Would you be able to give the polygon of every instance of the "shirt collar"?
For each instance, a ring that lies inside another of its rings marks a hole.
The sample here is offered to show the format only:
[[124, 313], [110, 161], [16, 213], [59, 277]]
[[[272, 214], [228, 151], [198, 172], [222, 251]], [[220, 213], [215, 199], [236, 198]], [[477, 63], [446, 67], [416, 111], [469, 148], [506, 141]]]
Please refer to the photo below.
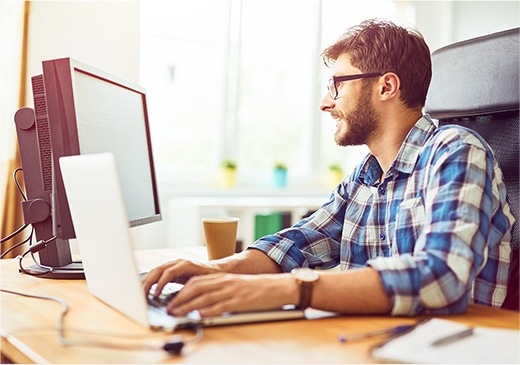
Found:
[[[416, 123], [412, 128], [405, 139], [388, 172], [388, 176], [392, 175], [394, 171], [398, 171], [409, 174], [412, 172], [423, 147], [434, 131], [437, 128], [429, 115], [425, 113]], [[382, 170], [375, 156], [370, 153], [360, 167], [358, 178], [367, 185], [372, 185], [376, 183], [381, 176]]]

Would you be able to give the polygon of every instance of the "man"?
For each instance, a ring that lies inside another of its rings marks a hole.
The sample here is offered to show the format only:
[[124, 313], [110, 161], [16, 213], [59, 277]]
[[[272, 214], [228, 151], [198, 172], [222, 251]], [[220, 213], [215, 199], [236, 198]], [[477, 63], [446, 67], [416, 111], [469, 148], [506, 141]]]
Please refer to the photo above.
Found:
[[[168, 311], [176, 316], [198, 309], [202, 316], [218, 315], [224, 312], [269, 309], [288, 304], [344, 313], [376, 313], [396, 315], [463, 313], [470, 302], [499, 307], [506, 295], [511, 246], [511, 229], [514, 219], [507, 201], [501, 172], [488, 145], [477, 135], [460, 127], [437, 128], [428, 115], [421, 115], [431, 77], [431, 62], [429, 49], [420, 34], [382, 20], [370, 20], [349, 29], [336, 43], [325, 49], [322, 55], [326, 64], [332, 68], [332, 77], [320, 107], [336, 121], [335, 142], [342, 146], [366, 144], [371, 152], [332, 193], [329, 200], [317, 212], [290, 228], [260, 239], [243, 252], [228, 258], [202, 263], [180, 260], [169, 262], [154, 269], [143, 280], [144, 291], [157, 282], [159, 291], [168, 281], [188, 279], [184, 288], [169, 304]], [[329, 269], [337, 266], [343, 270], [297, 271], [291, 274], [294, 268]]]

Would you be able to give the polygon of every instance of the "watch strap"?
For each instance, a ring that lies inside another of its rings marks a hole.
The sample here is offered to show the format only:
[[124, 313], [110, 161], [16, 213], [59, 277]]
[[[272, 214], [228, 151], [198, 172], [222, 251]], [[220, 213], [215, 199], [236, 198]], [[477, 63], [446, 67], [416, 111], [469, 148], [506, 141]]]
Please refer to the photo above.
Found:
[[312, 295], [313, 288], [315, 283], [313, 282], [306, 282], [299, 280], [298, 283], [299, 283], [300, 291], [300, 299], [299, 304], [297, 307], [297, 309], [303, 310], [309, 307], [311, 303]]

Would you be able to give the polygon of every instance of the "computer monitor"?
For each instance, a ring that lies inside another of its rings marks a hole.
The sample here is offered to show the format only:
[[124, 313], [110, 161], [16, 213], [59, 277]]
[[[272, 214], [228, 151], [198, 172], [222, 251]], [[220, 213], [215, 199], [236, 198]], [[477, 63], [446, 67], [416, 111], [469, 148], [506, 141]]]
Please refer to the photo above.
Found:
[[54, 278], [84, 278], [81, 263], [73, 262], [69, 242], [75, 235], [58, 161], [61, 156], [106, 152], [112, 152], [116, 158], [124, 195], [130, 227], [137, 226], [161, 220], [158, 192], [153, 158], [145, 89], [108, 73], [69, 58], [42, 61], [43, 74], [32, 77], [34, 108], [23, 108], [17, 111], [15, 117], [27, 199], [22, 203], [25, 222], [33, 226], [38, 241], [47, 242], [46, 247], [38, 252], [39, 261], [27, 271], [41, 277]]

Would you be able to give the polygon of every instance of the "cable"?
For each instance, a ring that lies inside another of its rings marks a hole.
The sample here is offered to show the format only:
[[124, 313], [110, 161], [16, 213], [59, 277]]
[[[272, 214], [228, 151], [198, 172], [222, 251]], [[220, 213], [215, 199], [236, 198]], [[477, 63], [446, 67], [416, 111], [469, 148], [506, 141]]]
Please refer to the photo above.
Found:
[[[174, 336], [174, 340], [166, 343], [161, 346], [126, 344], [114, 343], [91, 340], [76, 340], [76, 341], [65, 339], [65, 334], [64, 319], [69, 310], [67, 303], [61, 298], [49, 296], [42, 296], [23, 293], [4, 289], [0, 289], [0, 292], [8, 293], [14, 295], [57, 302], [61, 305], [62, 310], [58, 318], [57, 329], [57, 341], [64, 346], [88, 346], [122, 350], [148, 350], [153, 351], [160, 350], [164, 350], [172, 354], [178, 355], [185, 344], [194, 344], [200, 341], [203, 336], [203, 330], [201, 326], [197, 325], [188, 325], [183, 328], [195, 331], [195, 335], [187, 341], [184, 341], [184, 336]], [[75, 332], [88, 335], [130, 338], [128, 334], [119, 334], [92, 332], [81, 330], [76, 330]], [[146, 337], [150, 335], [144, 336], [135, 336], [135, 338]]]
[[24, 201], [27, 201], [27, 198], [16, 176], [19, 171], [23, 171], [23, 168], [17, 168], [13, 173], [13, 179], [18, 190], [22, 196]]
[[30, 225], [27, 224], [24, 224], [24, 225], [18, 228], [17, 230], [5, 237], [0, 239], [0, 244], [5, 242], [13, 238], [20, 233], [26, 228]]
[[63, 335], [63, 324], [65, 315], [67, 314], [69, 309], [67, 303], [63, 300], [57, 297], [41, 296], [34, 295], [18, 292], [2, 289], [0, 289], [1, 292], [32, 298], [47, 300], [54, 301], [58, 303], [62, 306], [62, 311], [59, 316], [58, 321], [58, 338], [61, 338]]
[[[19, 260], [19, 271], [25, 274], [35, 276], [41, 276], [46, 275], [53, 272], [55, 269], [59, 269], [61, 271], [73, 271], [82, 270], [81, 268], [73, 267], [61, 267], [57, 268], [41, 264], [36, 258], [34, 254], [41, 250], [45, 248], [47, 244], [55, 240], [56, 240], [56, 235], [46, 240], [42, 240], [38, 241], [35, 245], [30, 245], [28, 249], [22, 254], [17, 257]], [[30, 253], [34, 264], [45, 271], [40, 272], [31, 272], [26, 270], [23, 266], [22, 262], [26, 255], [28, 255]]]
[[32, 239], [34, 228], [32, 228], [30, 235], [23, 241], [16, 244], [12, 246], [0, 255], [0, 259], [4, 258], [8, 253], [17, 248], [21, 246]]
[[[33, 254], [45, 248], [47, 244], [55, 240], [57, 238], [54, 236], [46, 240], [41, 240], [37, 242], [34, 246], [30, 245], [30, 246], [22, 255], [18, 256], [19, 262], [19, 267], [20, 271], [27, 275], [38, 276], [42, 276], [50, 273], [54, 270], [52, 267], [41, 265], [35, 258]], [[22, 264], [23, 258], [30, 253], [33, 259], [34, 263], [39, 267], [46, 270], [40, 273], [36, 273], [30, 272], [25, 269]]]
[[[33, 263], [38, 267], [44, 270], [46, 270], [46, 272], [42, 273], [42, 275], [45, 274], [50, 273], [55, 270], [54, 269], [53, 267], [44, 265], [39, 262], [36, 258], [34, 254], [36, 253], [34, 252], [30, 252]], [[60, 267], [60, 270], [64, 270], [66, 268]], [[28, 272], [25, 270], [22, 271], [27, 274]], [[33, 273], [28, 273], [33, 275], [35, 274]]]
[[[52, 273], [55, 269], [59, 269], [59, 271], [75, 271], [82, 270], [82, 268], [74, 267], [63, 267], [65, 266], [57, 267], [47, 266], [40, 263], [36, 258], [34, 254], [43, 249], [46, 248], [47, 244], [55, 240], [56, 240], [56, 235], [46, 240], [42, 240], [38, 241], [35, 245], [30, 245], [28, 249], [20, 255], [17, 256], [19, 265], [19, 271], [25, 274], [33, 276], [43, 276]], [[22, 264], [23, 260], [30, 252], [34, 265], [43, 270], [42, 272], [31, 272], [26, 270]], [[26, 240], [12, 247], [1, 256], [0, 258], [11, 250], [32, 239], [32, 231], [31, 236]], [[81, 263], [81, 261], [75, 261], [72, 263]]]
[[[24, 201], [27, 201], [27, 198], [17, 178], [17, 173], [24, 170], [22, 168], [18, 168], [14, 170], [13, 175], [13, 179], [18, 190], [22, 196]], [[13, 238], [20, 233], [27, 227], [30, 225], [28, 224], [24, 224], [24, 225], [20, 227], [12, 233], [5, 237], [0, 239], [0, 244], [5, 242]], [[28, 240], [26, 240], [21, 243], [15, 245], [1, 255], [0, 258], [3, 258], [5, 254], [6, 254], [27, 241]], [[31, 234], [32, 236], [32, 231]]]

